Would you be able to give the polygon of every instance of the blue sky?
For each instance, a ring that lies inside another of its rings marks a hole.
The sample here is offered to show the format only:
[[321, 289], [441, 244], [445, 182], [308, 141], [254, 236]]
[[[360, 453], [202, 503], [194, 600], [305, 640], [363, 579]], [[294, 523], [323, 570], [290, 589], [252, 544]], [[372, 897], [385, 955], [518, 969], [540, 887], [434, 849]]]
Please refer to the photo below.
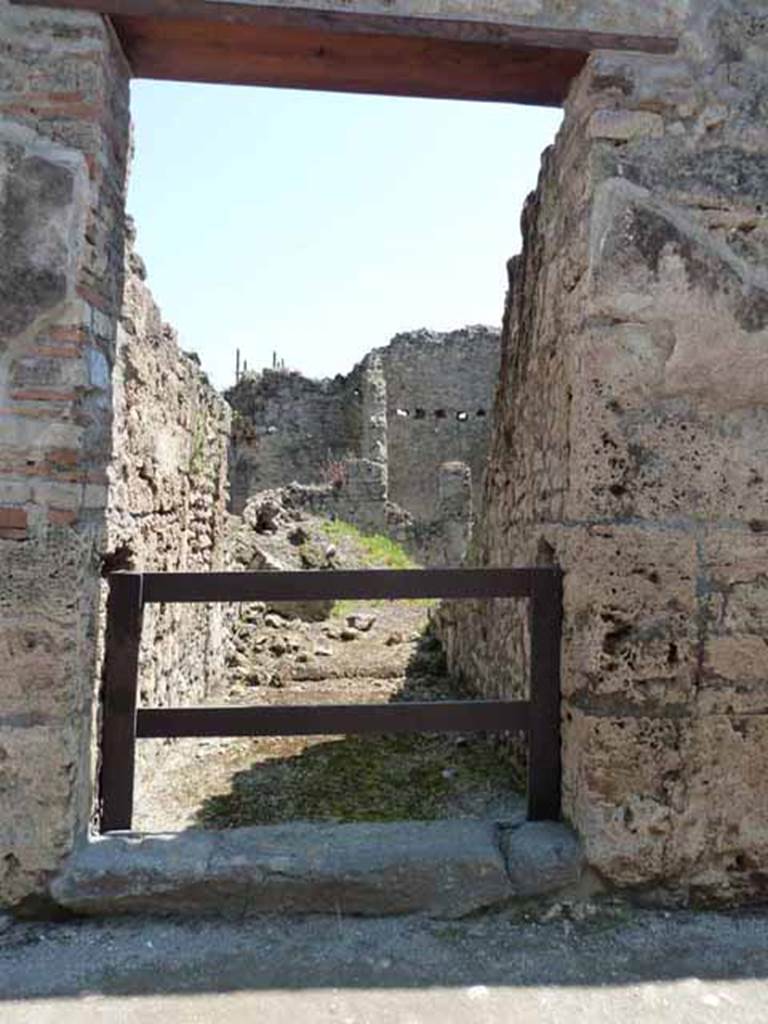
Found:
[[554, 139], [561, 111], [490, 104], [386, 98], [265, 89], [135, 82], [132, 87], [136, 147], [127, 205], [138, 227], [138, 249], [148, 266], [150, 284], [167, 320], [179, 330], [183, 348], [197, 351], [214, 384], [222, 388], [232, 384], [237, 346], [252, 369], [270, 364], [274, 349], [291, 366], [315, 377], [345, 372], [371, 348], [386, 343], [395, 332], [423, 327], [445, 330], [471, 323], [499, 323], [502, 311], [506, 260], [520, 249], [519, 218], [523, 200], [535, 184], [542, 149]]

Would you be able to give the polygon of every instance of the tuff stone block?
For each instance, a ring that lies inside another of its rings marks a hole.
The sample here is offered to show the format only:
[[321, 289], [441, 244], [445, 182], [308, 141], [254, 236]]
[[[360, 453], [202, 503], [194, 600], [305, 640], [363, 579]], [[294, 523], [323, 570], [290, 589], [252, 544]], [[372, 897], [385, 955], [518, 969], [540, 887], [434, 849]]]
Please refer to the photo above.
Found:
[[[563, 653], [563, 740], [565, 811], [583, 838], [588, 862], [613, 883], [682, 898], [727, 901], [765, 898], [766, 847], [760, 815], [768, 791], [760, 746], [766, 712], [764, 654], [768, 640], [766, 544], [768, 277], [764, 204], [768, 143], [763, 110], [768, 81], [763, 20], [745, 0], [709, 0], [692, 6], [679, 51], [673, 58], [603, 53], [593, 55], [568, 98], [565, 122], [523, 216], [524, 251], [512, 264], [491, 455], [471, 559], [478, 565], [560, 564], [566, 572]], [[450, 662], [490, 696], [498, 693], [500, 672], [509, 671], [505, 692], [520, 694], [528, 671], [528, 633], [523, 615], [459, 606], [442, 615]]]

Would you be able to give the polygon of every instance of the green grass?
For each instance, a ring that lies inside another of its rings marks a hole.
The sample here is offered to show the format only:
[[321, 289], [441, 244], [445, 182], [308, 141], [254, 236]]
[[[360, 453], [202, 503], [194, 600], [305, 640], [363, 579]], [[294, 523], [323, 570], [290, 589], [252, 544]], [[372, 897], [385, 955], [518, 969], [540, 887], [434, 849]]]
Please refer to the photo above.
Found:
[[338, 543], [346, 541], [352, 542], [359, 552], [360, 557], [366, 567], [396, 569], [415, 569], [419, 567], [410, 557], [404, 549], [390, 538], [380, 534], [368, 535], [352, 524], [337, 520], [323, 524], [322, 528], [330, 540]]
[[[386, 536], [379, 534], [365, 534], [358, 527], [343, 521], [338, 520], [322, 524], [322, 528], [328, 539], [338, 545], [343, 544], [351, 545], [362, 567], [401, 570], [419, 569], [420, 567], [397, 542]], [[335, 618], [343, 618], [359, 608], [361, 602], [345, 600], [336, 602], [332, 613]], [[432, 599], [407, 599], [400, 602], [406, 607], [430, 607], [437, 602]], [[384, 601], [370, 601], [365, 604], [375, 607], [381, 606]]]

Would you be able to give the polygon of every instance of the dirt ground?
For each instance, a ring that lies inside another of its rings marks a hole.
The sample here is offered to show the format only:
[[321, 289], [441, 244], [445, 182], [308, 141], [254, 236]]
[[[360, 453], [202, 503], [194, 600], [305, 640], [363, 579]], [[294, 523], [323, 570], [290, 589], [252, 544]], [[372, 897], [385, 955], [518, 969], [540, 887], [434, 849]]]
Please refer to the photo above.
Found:
[[[196, 827], [222, 828], [293, 821], [381, 821], [468, 817], [517, 820], [523, 810], [522, 777], [495, 737], [468, 736], [273, 737], [254, 739], [143, 741], [139, 749], [134, 825], [137, 831], [176, 831]], [[345, 601], [324, 609], [315, 605], [296, 610], [258, 605], [241, 607], [227, 678], [206, 703], [213, 705], [261, 706], [403, 702], [417, 700], [471, 699], [472, 695], [447, 676], [443, 652], [428, 630], [431, 603], [422, 601], [353, 603]], [[256, 501], [246, 519], [255, 524], [268, 519], [269, 531], [260, 533], [246, 523], [238, 540], [243, 568], [414, 568], [409, 558], [388, 539], [364, 537], [346, 524], [326, 522], [282, 503], [281, 492], [272, 492]]]
[[[230, 827], [295, 820], [351, 821], [480, 817], [508, 820], [519, 817], [523, 801], [517, 777], [506, 754], [491, 737], [455, 736], [272, 737], [242, 740], [181, 740], [167, 747], [156, 763], [150, 757], [139, 763], [134, 827], [140, 831], [176, 831], [191, 827]], [[279, 621], [276, 615], [266, 616], [270, 626], [254, 628], [260, 680], [272, 680], [255, 686], [236, 676], [216, 702], [248, 706], [314, 704], [384, 703], [395, 701], [460, 699], [468, 696], [445, 673], [441, 651], [425, 633], [428, 608], [391, 604], [348, 606], [328, 621], [314, 623]], [[340, 638], [349, 631], [346, 620], [357, 616], [369, 627], [351, 639]]]

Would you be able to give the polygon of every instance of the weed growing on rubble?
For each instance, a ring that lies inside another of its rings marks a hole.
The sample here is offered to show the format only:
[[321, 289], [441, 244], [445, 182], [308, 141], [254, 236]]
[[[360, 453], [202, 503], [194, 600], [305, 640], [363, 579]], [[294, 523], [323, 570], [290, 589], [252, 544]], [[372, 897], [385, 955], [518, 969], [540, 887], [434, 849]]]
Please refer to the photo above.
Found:
[[331, 542], [340, 543], [344, 541], [352, 542], [359, 551], [365, 566], [372, 568], [405, 569], [415, 569], [419, 567], [401, 546], [390, 538], [379, 534], [371, 535], [363, 533], [358, 527], [340, 520], [325, 522], [321, 527]]
[[[355, 560], [359, 563], [361, 568], [377, 568], [399, 570], [408, 570], [420, 568], [403, 547], [389, 537], [379, 534], [365, 534], [358, 527], [340, 520], [323, 523], [322, 529], [329, 541], [340, 546], [352, 546], [355, 551]], [[332, 613], [335, 618], [342, 618], [360, 608], [361, 601], [337, 601]], [[429, 599], [410, 599], [400, 602], [405, 606], [431, 607], [436, 603]], [[380, 606], [385, 602], [379, 601], [372, 601], [365, 604], [372, 607]]]

